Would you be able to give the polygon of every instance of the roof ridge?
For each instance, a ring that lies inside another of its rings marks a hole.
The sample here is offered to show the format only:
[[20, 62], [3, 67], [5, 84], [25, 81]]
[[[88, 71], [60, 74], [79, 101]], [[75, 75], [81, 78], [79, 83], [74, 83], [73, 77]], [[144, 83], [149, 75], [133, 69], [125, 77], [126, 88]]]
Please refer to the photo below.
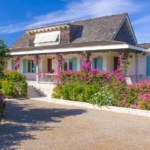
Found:
[[73, 21], [69, 21], [58, 23], [51, 24], [43, 26], [35, 27], [36, 28], [32, 28], [25, 30], [28, 31], [30, 30], [42, 28], [55, 26], [60, 25], [65, 25], [63, 24], [69, 25], [69, 24], [81, 21], [84, 21], [94, 19], [106, 17], [116, 16], [119, 15], [123, 15], [124, 14], [125, 15], [129, 13], [125, 12], [123, 13], [114, 14], [108, 15], [100, 16], [88, 18], [81, 19]]

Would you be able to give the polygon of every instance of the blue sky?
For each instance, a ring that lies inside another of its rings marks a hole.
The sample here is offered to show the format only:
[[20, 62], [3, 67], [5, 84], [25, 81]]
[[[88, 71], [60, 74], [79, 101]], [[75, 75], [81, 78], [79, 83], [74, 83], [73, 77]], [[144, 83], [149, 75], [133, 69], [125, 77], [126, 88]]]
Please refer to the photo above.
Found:
[[126, 12], [128, 12], [130, 19], [136, 35], [137, 39], [139, 43], [143, 43], [150, 42], [150, 9], [149, 11], [150, 4], [150, 0], [143, 0], [145, 1], [139, 0], [0, 0], [0, 39], [3, 39], [9, 47], [25, 30], [30, 28], [43, 26], [51, 24], [82, 19], [93, 17], [108, 15]]

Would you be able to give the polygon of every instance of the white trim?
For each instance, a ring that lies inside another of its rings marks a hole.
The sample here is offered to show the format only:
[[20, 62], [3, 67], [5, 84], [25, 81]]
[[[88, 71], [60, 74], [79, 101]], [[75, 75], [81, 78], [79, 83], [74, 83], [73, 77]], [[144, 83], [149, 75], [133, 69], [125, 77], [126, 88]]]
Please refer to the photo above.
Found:
[[127, 19], [128, 24], [130, 29], [131, 34], [132, 33], [134, 40], [135, 44], [138, 44], [137, 41], [135, 34], [132, 27], [131, 23], [129, 19], [129, 17], [126, 13], [126, 15], [123, 19], [119, 27], [113, 37], [112, 40], [114, 40], [119, 31], [126, 19]]
[[129, 49], [136, 50], [140, 51], [149, 52], [147, 49], [138, 47], [136, 46], [125, 44], [117, 44], [119, 45], [114, 45], [98, 46], [92, 46], [84, 47], [72, 48], [68, 48], [52, 49], [53, 50], [47, 49], [40, 50], [28, 51], [12, 52], [9, 54], [14, 55], [23, 55], [38, 54], [51, 53], [66, 52], [72, 52], [87, 51], [93, 51], [106, 50], [110, 50], [125, 49]]

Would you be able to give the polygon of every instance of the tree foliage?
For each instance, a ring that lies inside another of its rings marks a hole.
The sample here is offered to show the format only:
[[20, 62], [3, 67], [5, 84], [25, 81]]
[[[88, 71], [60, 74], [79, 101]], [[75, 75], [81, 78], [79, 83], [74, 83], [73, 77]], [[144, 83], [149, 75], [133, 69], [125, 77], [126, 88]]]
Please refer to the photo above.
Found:
[[2, 72], [7, 64], [7, 60], [10, 56], [9, 53], [9, 49], [6, 44], [5, 44], [3, 40], [0, 39], [0, 79], [3, 75], [3, 72]]

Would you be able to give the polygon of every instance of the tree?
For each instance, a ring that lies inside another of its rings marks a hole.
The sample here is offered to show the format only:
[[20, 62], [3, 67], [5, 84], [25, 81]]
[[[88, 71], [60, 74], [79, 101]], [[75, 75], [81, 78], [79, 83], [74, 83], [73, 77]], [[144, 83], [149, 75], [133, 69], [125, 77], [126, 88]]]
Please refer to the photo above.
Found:
[[3, 71], [6, 65], [7, 65], [7, 61], [10, 56], [9, 53], [9, 49], [6, 44], [5, 44], [3, 40], [0, 39], [0, 77], [1, 79], [3, 75]]

